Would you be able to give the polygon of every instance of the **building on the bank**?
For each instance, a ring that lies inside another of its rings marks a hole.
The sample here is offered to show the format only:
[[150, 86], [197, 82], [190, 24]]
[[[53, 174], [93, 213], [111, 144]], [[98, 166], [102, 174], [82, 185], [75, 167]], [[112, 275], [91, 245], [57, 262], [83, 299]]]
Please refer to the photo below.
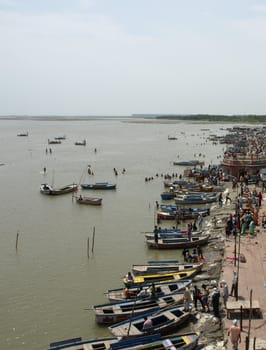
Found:
[[[221, 166], [223, 171], [225, 175], [230, 175], [239, 178], [242, 174], [242, 176], [246, 175], [250, 176], [254, 175], [259, 176], [261, 169], [266, 168], [266, 146], [265, 129], [251, 128], [247, 129], [236, 128], [231, 131], [231, 145], [227, 145], [227, 150], [225, 151], [223, 160], [221, 162]], [[228, 141], [228, 134], [227, 139]]]

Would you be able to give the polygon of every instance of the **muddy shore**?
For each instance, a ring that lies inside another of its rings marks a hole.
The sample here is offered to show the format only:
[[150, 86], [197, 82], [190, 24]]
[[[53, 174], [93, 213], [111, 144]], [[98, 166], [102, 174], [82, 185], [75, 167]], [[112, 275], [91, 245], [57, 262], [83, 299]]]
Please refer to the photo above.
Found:
[[[211, 236], [207, 247], [202, 248], [206, 259], [206, 264], [201, 274], [196, 276], [193, 280], [193, 286], [196, 285], [201, 289], [202, 284], [206, 284], [211, 294], [214, 287], [219, 287], [219, 283], [224, 267], [224, 262], [226, 245], [225, 228], [226, 222], [230, 214], [234, 212], [235, 205], [234, 200], [229, 204], [223, 204], [222, 208], [218, 208], [218, 203], [212, 206], [210, 216], [205, 218], [203, 227]], [[206, 312], [201, 309], [201, 305], [196, 311], [193, 304], [192, 311], [192, 316], [191, 329], [203, 332], [199, 344], [199, 348], [210, 349], [227, 349], [227, 345], [226, 326], [223, 319], [226, 317], [226, 310], [223, 305], [221, 296], [220, 301], [220, 312], [221, 318], [219, 319], [214, 316], [211, 304], [211, 301], [209, 301], [210, 312]], [[214, 223], [214, 216], [216, 219], [216, 226]], [[228, 188], [232, 185], [228, 182]], [[225, 190], [227, 193], [228, 189]]]

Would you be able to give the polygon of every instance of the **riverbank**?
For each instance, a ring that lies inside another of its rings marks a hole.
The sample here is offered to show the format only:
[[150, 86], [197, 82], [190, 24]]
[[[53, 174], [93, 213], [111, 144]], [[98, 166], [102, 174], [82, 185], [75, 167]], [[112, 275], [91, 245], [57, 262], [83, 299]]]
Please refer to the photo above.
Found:
[[[252, 295], [252, 299], [251, 305], [255, 306], [257, 301], [260, 308], [259, 315], [253, 315], [250, 322], [248, 316], [243, 319], [241, 336], [242, 340], [239, 346], [239, 350], [247, 349], [246, 344], [247, 338], [250, 333], [249, 349], [266, 349], [266, 323], [265, 319], [266, 313], [266, 231], [262, 226], [262, 214], [266, 209], [266, 196], [265, 193], [259, 215], [259, 223], [255, 231], [255, 235], [251, 236], [247, 234], [240, 236], [240, 254], [245, 259], [240, 259], [239, 266], [238, 297], [238, 301], [249, 301]], [[225, 248], [225, 257], [221, 276], [221, 280], [227, 281], [229, 286], [229, 294], [232, 282], [233, 271], [237, 271], [237, 266], [231, 261], [225, 258], [234, 256], [235, 243], [233, 239], [226, 241]], [[227, 337], [227, 330], [232, 323], [232, 319], [227, 318], [225, 314], [223, 320], [225, 331], [225, 340]], [[228, 302], [237, 300], [234, 296], [229, 296]], [[234, 315], [235, 318], [239, 318], [239, 313]]]
[[[222, 208], [214, 208], [212, 218], [214, 214], [217, 219], [217, 225], [215, 226], [209, 222], [209, 229], [212, 239], [207, 249], [206, 256], [208, 256], [208, 277], [206, 281], [201, 280], [194, 283], [200, 286], [204, 283], [208, 285], [211, 291], [214, 286], [220, 287], [220, 281], [225, 280], [228, 285], [230, 294], [232, 284], [233, 272], [239, 269], [238, 296], [237, 300], [241, 302], [250, 300], [252, 294], [252, 305], [255, 307], [258, 302], [260, 309], [259, 313], [253, 313], [250, 321], [249, 318], [249, 312], [244, 315], [242, 324], [241, 341], [238, 350], [247, 349], [247, 339], [249, 335], [249, 349], [266, 349], [266, 324], [265, 320], [266, 310], [266, 231], [261, 224], [262, 214], [266, 207], [266, 195], [264, 195], [260, 212], [260, 219], [254, 236], [250, 236], [246, 233], [240, 237], [240, 246], [237, 236], [237, 242], [234, 238], [226, 239], [225, 234], [225, 227], [226, 221], [230, 214], [234, 214], [235, 203], [224, 204]], [[228, 329], [231, 325], [234, 318], [238, 319], [240, 324], [240, 311], [228, 314], [221, 297], [220, 301], [221, 313], [221, 323], [213, 316], [212, 307], [210, 313], [195, 312], [194, 316], [196, 321], [195, 328], [203, 332], [203, 336], [201, 340], [201, 345], [206, 349], [232, 349], [231, 344], [227, 334]], [[240, 253], [239, 265], [234, 261], [235, 250]], [[236, 301], [236, 297], [230, 296], [227, 304], [229, 307], [233, 306], [232, 302]], [[233, 199], [234, 192], [230, 195]]]

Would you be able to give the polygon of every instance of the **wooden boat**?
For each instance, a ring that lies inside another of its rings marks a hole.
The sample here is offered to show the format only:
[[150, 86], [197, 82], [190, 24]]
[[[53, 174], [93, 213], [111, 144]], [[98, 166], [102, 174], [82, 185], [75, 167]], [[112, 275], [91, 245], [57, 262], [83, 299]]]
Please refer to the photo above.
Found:
[[[158, 333], [162, 335], [168, 334], [174, 331], [189, 319], [190, 315], [190, 311], [184, 311], [184, 307], [179, 305], [180, 306], [175, 306], [165, 309], [147, 312], [147, 313], [143, 315], [138, 317], [134, 317], [129, 320], [124, 321], [110, 326], [108, 328], [112, 335], [126, 338], [133, 337], [143, 336], [145, 334], [154, 334]], [[143, 325], [147, 317], [152, 323], [152, 327], [143, 330]]]
[[[131, 344], [130, 339], [122, 340], [120, 342], [111, 344], [110, 346], [110, 350], [122, 349], [127, 350], [170, 350], [168, 349], [175, 350], [191, 350], [195, 348], [198, 344], [199, 339], [202, 333], [198, 332], [192, 332], [194, 333], [176, 334], [172, 334], [167, 336], [163, 336], [155, 334], [146, 337], [151, 337], [151, 340], [147, 342], [140, 339], [143, 339], [143, 337], [132, 338], [134, 344]], [[139, 345], [137, 342], [138, 338], [140, 340]]]
[[72, 350], [93, 350], [97, 349], [102, 350], [109, 350], [111, 345], [115, 343], [119, 342], [120, 338], [116, 337], [112, 337], [100, 338], [91, 340], [83, 341], [81, 337], [78, 337], [50, 343], [49, 350], [67, 350], [65, 349]]
[[55, 140], [65, 140], [66, 139], [66, 135], [61, 136], [55, 137]]
[[188, 270], [195, 269], [199, 272], [202, 268], [203, 267], [203, 263], [196, 263], [186, 264], [176, 263], [178, 264], [173, 263], [174, 264], [133, 264], [132, 267], [132, 271], [134, 275], [143, 274], [154, 274], [159, 273], [172, 272]]
[[[191, 279], [185, 280], [187, 279], [172, 282], [154, 283], [153, 287], [155, 292], [155, 297], [161, 297], [169, 294], [176, 293], [182, 291], [192, 283]], [[141, 297], [136, 297], [140, 290], [139, 287], [128, 287], [127, 290], [127, 296], [125, 293], [125, 288], [119, 288], [107, 290], [105, 293], [110, 302], [117, 301], [133, 300], [144, 299]], [[147, 284], [142, 286], [143, 289], [150, 290], [151, 283], [147, 283]]]
[[156, 310], [165, 308], [170, 305], [181, 304], [183, 301], [183, 291], [178, 294], [176, 293], [157, 298], [150, 298], [142, 300], [132, 301], [128, 301], [116, 302], [98, 305], [92, 306], [95, 313], [95, 319], [97, 323], [104, 324], [111, 324], [115, 323], [120, 322], [129, 318], [133, 315], [135, 316], [143, 314], [145, 312], [152, 310]]
[[196, 192], [210, 192], [214, 191], [214, 186], [206, 184], [188, 183], [188, 184], [181, 186], [177, 186], [179, 187], [174, 186], [175, 189], [181, 192], [193, 191]]
[[186, 237], [180, 238], [164, 238], [158, 239], [158, 243], [155, 243], [154, 239], [146, 239], [146, 243], [149, 248], [164, 249], [175, 249], [190, 248], [195, 247], [198, 245], [204, 245], [208, 243], [209, 237], [211, 235], [205, 234], [204, 235], [198, 236], [192, 236], [190, 240]]
[[189, 166], [204, 165], [204, 161], [194, 160], [189, 160], [187, 161], [174, 161], [173, 163], [174, 165], [183, 166]]
[[84, 139], [85, 140], [75, 142], [75, 145], [84, 146], [86, 146], [86, 140]]
[[78, 190], [78, 186], [77, 184], [73, 184], [67, 185], [63, 187], [58, 188], [54, 188], [53, 186], [46, 184], [42, 184], [40, 187], [40, 191], [42, 194], [51, 195], [59, 195], [74, 192]]
[[161, 204], [160, 206], [160, 210], [164, 211], [168, 211], [173, 212], [171, 211], [177, 212], [181, 212], [181, 215], [184, 211], [186, 213], [187, 211], [190, 212], [197, 214], [199, 214], [199, 212], [202, 216], [206, 216], [210, 215], [210, 209], [209, 207], [205, 208], [201, 207], [192, 207], [173, 205], [169, 205]]
[[[184, 238], [188, 238], [188, 231], [186, 230], [172, 230], [168, 229], [170, 230], [165, 230], [165, 233], [162, 229], [159, 233], [158, 231], [158, 238], [178, 238], [182, 239]], [[191, 236], [195, 237], [196, 236], [202, 236], [203, 232], [204, 231], [192, 231], [191, 234]], [[147, 239], [154, 239], [154, 233], [148, 232], [144, 234]]]
[[81, 184], [81, 187], [84, 189], [96, 189], [105, 190], [116, 189], [116, 184], [112, 184], [107, 182], [97, 182], [93, 184]]
[[17, 136], [22, 137], [27, 137], [28, 136], [28, 132], [25, 132], [17, 134]]
[[184, 208], [176, 210], [167, 209], [162, 209], [157, 211], [157, 218], [164, 220], [173, 220], [177, 219], [182, 220], [193, 219], [197, 218], [199, 214], [200, 214], [205, 217], [205, 216], [210, 215], [210, 209], [208, 208], [194, 208], [196, 209], [190, 208], [185, 208], [184, 206]]
[[162, 200], [170, 200], [175, 198], [176, 194], [175, 192], [171, 191], [167, 192], [164, 192], [160, 194]]
[[158, 274], [145, 275], [147, 274], [134, 276], [132, 281], [128, 281], [126, 277], [122, 279], [124, 284], [128, 287], [139, 286], [144, 286], [148, 283], [155, 283], [170, 282], [174, 282], [178, 281], [182, 279], [189, 279], [198, 272], [197, 271], [196, 269], [190, 269], [192, 270], [187, 270], [175, 272], [171, 272]]
[[175, 198], [174, 199], [176, 204], [203, 204], [215, 202], [217, 201], [217, 195], [216, 193], [211, 195], [201, 194], [176, 194]]
[[80, 204], [88, 205], [92, 205], [99, 206], [102, 204], [102, 198], [95, 197], [91, 197], [79, 196], [80, 197], [76, 197], [76, 202]]
[[170, 347], [173, 350], [190, 350], [194, 349], [197, 345], [201, 334], [200, 332], [190, 332], [192, 333], [176, 334], [166, 336], [162, 336], [159, 334], [145, 335], [140, 337], [129, 339], [124, 339], [120, 337], [111, 337], [101, 338], [90, 340], [83, 341], [81, 337], [77, 338], [74, 338], [56, 342], [50, 343], [49, 350], [96, 350], [94, 349], [103, 350], [116, 350], [120, 349], [129, 350], [169, 350]]
[[180, 179], [181, 180], [167, 180], [163, 181], [164, 186], [167, 187], [171, 187], [175, 188], [176, 187], [180, 187], [187, 184], [188, 182], [188, 181]]
[[57, 139], [52, 140], [48, 139], [48, 144], [61, 144], [61, 140]]

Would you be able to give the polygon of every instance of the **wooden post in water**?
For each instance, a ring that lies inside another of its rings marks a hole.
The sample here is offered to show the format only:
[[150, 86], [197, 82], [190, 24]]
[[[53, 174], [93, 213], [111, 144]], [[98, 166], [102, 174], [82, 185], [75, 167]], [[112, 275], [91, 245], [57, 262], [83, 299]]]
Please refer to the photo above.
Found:
[[18, 241], [19, 235], [19, 231], [17, 231], [16, 238], [16, 252], [18, 248]]
[[240, 329], [242, 333], [243, 330], [243, 307], [241, 304], [240, 309]]
[[87, 256], [89, 259], [89, 238], [88, 236], [87, 243]]
[[94, 247], [95, 233], [95, 225], [93, 228], [93, 232], [92, 245], [92, 252], [93, 254]]
[[249, 319], [248, 334], [246, 338], [246, 350], [249, 350], [250, 335], [251, 327], [252, 310], [252, 288], [250, 291], [250, 304], [249, 315]]

